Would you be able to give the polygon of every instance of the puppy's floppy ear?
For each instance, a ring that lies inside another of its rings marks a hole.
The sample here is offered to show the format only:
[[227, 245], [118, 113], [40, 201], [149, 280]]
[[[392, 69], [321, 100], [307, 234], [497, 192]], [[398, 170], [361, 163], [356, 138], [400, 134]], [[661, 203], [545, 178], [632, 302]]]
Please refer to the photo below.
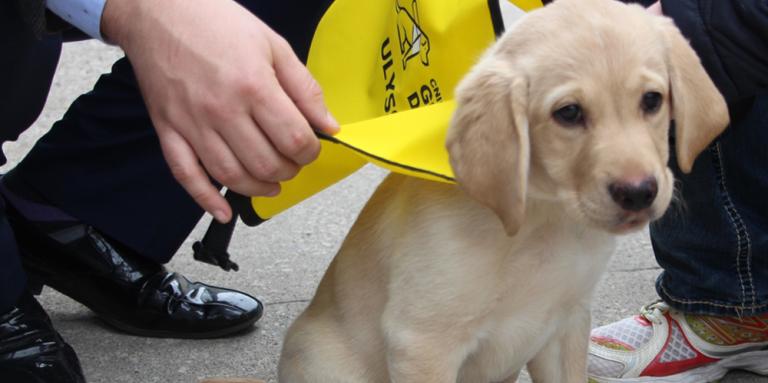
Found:
[[513, 73], [509, 62], [489, 54], [462, 80], [456, 91], [457, 109], [454, 113], [448, 133], [447, 144], [450, 160], [457, 182], [470, 196], [493, 210], [500, 218], [508, 235], [515, 235], [524, 218], [529, 164], [529, 146], [527, 110], [527, 84], [523, 77]]
[[660, 23], [667, 42], [667, 64], [670, 80], [672, 114], [675, 121], [676, 147], [677, 159], [680, 169], [686, 173], [690, 173], [695, 159], [729, 124], [729, 116], [727, 106], [722, 96], [704, 69], [697, 55], [670, 19], [661, 19]]

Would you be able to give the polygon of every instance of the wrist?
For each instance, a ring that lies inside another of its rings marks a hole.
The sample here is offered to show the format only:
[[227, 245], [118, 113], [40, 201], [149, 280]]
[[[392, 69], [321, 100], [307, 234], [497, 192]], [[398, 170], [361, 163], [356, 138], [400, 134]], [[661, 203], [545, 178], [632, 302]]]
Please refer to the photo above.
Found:
[[149, 2], [142, 0], [107, 0], [105, 4], [101, 20], [101, 32], [105, 41], [119, 46], [124, 49], [126, 44], [130, 41], [131, 31], [142, 28], [141, 24], [143, 20], [141, 16]]

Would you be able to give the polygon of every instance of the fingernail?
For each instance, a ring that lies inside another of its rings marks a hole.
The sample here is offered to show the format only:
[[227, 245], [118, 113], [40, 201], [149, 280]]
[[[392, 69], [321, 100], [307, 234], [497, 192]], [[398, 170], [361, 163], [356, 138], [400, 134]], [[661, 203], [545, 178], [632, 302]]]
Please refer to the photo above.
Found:
[[280, 193], [281, 189], [280, 187], [274, 187], [267, 192], [267, 196], [269, 197], [273, 197], [278, 195]]
[[216, 220], [222, 223], [224, 223], [228, 222], [227, 216], [225, 212], [222, 210], [217, 210], [213, 212], [213, 215]]
[[338, 122], [328, 110], [327, 112], [327, 119], [329, 123], [329, 125], [331, 129], [330, 133], [333, 134], [337, 133], [340, 129], [339, 123]]

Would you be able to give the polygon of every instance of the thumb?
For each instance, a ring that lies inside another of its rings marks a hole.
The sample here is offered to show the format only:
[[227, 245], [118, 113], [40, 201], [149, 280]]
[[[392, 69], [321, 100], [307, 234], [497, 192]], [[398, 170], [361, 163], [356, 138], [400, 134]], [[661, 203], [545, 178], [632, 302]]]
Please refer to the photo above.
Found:
[[333, 135], [339, 131], [339, 125], [328, 109], [324, 101], [323, 92], [319, 84], [294, 53], [289, 44], [281, 37], [274, 35], [273, 44], [274, 69], [278, 81], [285, 92], [293, 101], [312, 127], [320, 132]]

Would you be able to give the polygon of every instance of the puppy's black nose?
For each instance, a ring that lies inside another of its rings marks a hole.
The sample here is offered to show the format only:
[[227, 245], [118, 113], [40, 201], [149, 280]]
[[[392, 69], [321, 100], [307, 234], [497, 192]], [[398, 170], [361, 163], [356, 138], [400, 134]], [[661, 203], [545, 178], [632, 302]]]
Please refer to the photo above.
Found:
[[658, 186], [655, 177], [649, 177], [638, 183], [626, 182], [617, 182], [611, 183], [608, 187], [610, 195], [615, 202], [625, 210], [634, 211], [639, 211], [648, 208], [653, 203], [658, 191]]

